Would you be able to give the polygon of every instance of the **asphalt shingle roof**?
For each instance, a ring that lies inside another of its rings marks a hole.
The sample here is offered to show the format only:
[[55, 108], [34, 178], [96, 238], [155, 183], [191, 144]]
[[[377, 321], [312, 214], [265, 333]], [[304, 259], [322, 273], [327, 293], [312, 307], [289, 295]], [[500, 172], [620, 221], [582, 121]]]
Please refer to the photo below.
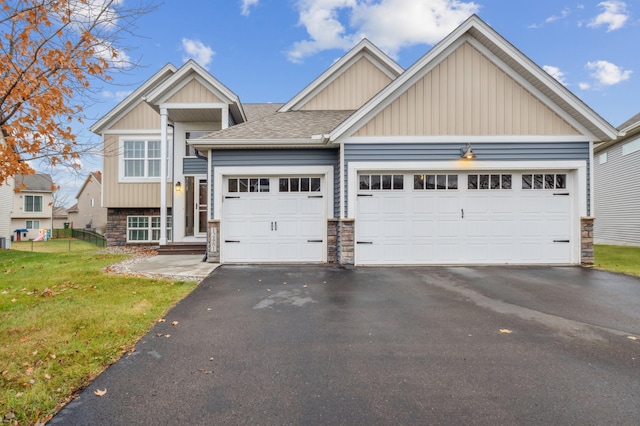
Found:
[[52, 188], [53, 184], [51, 177], [47, 174], [35, 174], [31, 175], [15, 175], [15, 187], [23, 191], [46, 192], [53, 192]]
[[257, 119], [218, 131], [201, 138], [207, 140], [245, 140], [302, 139], [309, 138], [313, 135], [327, 134], [350, 116], [355, 111], [349, 110], [333, 110], [331, 111], [304, 111], [274, 112]]
[[638, 113], [620, 125], [617, 129], [620, 130], [624, 129], [627, 127], [628, 127], [637, 122], [640, 122], [640, 113]]

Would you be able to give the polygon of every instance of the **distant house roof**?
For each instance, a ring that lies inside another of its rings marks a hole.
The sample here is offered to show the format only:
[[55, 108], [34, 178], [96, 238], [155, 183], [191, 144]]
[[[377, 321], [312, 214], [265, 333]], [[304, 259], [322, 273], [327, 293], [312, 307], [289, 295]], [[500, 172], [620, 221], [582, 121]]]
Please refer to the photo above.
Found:
[[74, 204], [74, 205], [67, 209], [67, 213], [77, 213], [79, 211], [78, 208], [78, 203]]
[[53, 182], [50, 175], [46, 174], [35, 174], [31, 175], [16, 175], [14, 179], [15, 181], [15, 188], [20, 191], [42, 192], [51, 193], [53, 192]]
[[618, 125], [618, 130], [623, 131], [629, 127], [637, 123], [640, 123], [640, 112], [635, 115], [623, 123], [619, 126]]
[[102, 176], [101, 171], [97, 171], [93, 172], [89, 172], [89, 174], [80, 188], [75, 198], [78, 199], [88, 183], [91, 181], [95, 181], [96, 182], [100, 185], [102, 185]]
[[59, 206], [55, 206], [53, 210], [53, 218], [56, 219], [63, 219], [68, 217], [68, 211], [66, 208]]

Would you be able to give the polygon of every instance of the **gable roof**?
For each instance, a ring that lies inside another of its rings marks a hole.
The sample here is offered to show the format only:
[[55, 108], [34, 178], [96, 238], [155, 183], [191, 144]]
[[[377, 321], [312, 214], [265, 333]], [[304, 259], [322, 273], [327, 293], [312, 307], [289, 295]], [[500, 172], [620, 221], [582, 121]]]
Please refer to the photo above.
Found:
[[100, 134], [112, 124], [116, 122], [124, 115], [140, 103], [144, 102], [143, 95], [156, 85], [170, 77], [177, 69], [173, 64], [168, 63], [128, 96], [89, 128], [93, 133]]
[[94, 172], [89, 172], [89, 174], [83, 183], [76, 195], [75, 198], [78, 199], [90, 181], [94, 181], [97, 182], [101, 187], [102, 185], [102, 174], [99, 170]]
[[636, 127], [640, 127], [640, 112], [639, 112], [619, 126], [618, 129], [619, 130], [624, 133], [629, 131]]
[[386, 106], [401, 95], [414, 81], [445, 58], [447, 50], [464, 37], [472, 38], [495, 56], [494, 60], [501, 61], [518, 75], [522, 81], [551, 102], [550, 106], [562, 117], [586, 135], [595, 140], [610, 140], [616, 137], [618, 133], [616, 129], [556, 80], [512, 45], [476, 15], [474, 14], [397, 78], [364, 105], [331, 133], [330, 140], [334, 141], [351, 134], [362, 126]]
[[236, 94], [214, 77], [205, 69], [192, 59], [190, 59], [172, 75], [161, 83], [145, 96], [145, 100], [154, 107], [168, 99], [174, 90], [194, 78], [199, 77], [204, 82], [208, 89], [223, 97], [230, 105], [230, 111], [237, 122], [242, 122], [246, 121], [246, 116], [239, 98]]
[[399, 65], [367, 39], [363, 39], [345, 55], [333, 64], [324, 72], [282, 107], [278, 112], [284, 112], [296, 110], [310, 100], [314, 95], [334, 81], [341, 75], [348, 70], [350, 66], [364, 56], [368, 58], [372, 64], [385, 74], [392, 80], [396, 78], [405, 70]]
[[15, 188], [20, 191], [38, 192], [51, 193], [53, 192], [53, 183], [50, 175], [46, 174], [42, 174], [24, 175], [20, 174], [15, 176], [14, 180], [15, 184]]

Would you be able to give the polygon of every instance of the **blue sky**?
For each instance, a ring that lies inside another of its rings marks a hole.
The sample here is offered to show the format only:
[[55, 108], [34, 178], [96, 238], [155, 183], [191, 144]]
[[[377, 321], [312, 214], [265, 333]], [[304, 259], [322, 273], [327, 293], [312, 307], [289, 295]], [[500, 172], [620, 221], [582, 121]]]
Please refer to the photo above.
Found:
[[[114, 74], [112, 84], [100, 88], [99, 102], [86, 111], [90, 118], [99, 118], [169, 61], [178, 67], [190, 58], [194, 58], [241, 98], [242, 102], [286, 102], [365, 36], [388, 53], [402, 66], [407, 68], [471, 14], [475, 13], [531, 59], [544, 68], [613, 125], [617, 126], [640, 111], [637, 100], [640, 93], [640, 57], [635, 46], [640, 40], [640, 2], [636, 0], [568, 0], [480, 0], [476, 1], [452, 0], [225, 0], [211, 1], [167, 0], [154, 11], [140, 18], [130, 34], [121, 34], [120, 46], [129, 48], [122, 53], [141, 64], [136, 70]], [[72, 200], [83, 179], [58, 173]], [[82, 159], [84, 177], [89, 170], [101, 169], [100, 157]], [[87, 129], [95, 120], [88, 119], [85, 128], [77, 129], [82, 139], [92, 137]], [[118, 0], [125, 5], [135, 0]]]

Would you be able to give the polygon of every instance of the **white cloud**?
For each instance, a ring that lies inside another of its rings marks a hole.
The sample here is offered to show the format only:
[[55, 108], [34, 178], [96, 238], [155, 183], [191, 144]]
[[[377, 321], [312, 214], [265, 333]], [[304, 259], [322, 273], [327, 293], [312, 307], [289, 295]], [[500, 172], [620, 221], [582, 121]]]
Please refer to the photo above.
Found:
[[457, 0], [300, 0], [297, 4], [299, 11], [299, 24], [306, 28], [309, 39], [296, 42], [287, 53], [288, 59], [294, 62], [299, 62], [305, 58], [323, 50], [334, 49], [348, 50], [365, 36], [391, 56], [396, 56], [398, 51], [404, 47], [417, 44], [435, 44], [453, 30], [464, 20], [479, 10], [479, 4]]
[[186, 61], [190, 59], [194, 59], [197, 63], [206, 68], [210, 64], [215, 53], [209, 46], [207, 46], [198, 40], [194, 40], [186, 38], [182, 38], [182, 46], [187, 56], [183, 56], [183, 60]]
[[94, 55], [99, 58], [105, 59], [109, 63], [109, 67], [113, 68], [117, 68], [121, 69], [126, 68], [132, 65], [131, 59], [124, 50], [115, 48], [113, 46], [109, 41], [104, 40], [97, 44], [94, 48]]
[[101, 92], [103, 93], [102, 94], [103, 98], [111, 100], [121, 101], [122, 100], [132, 93], [132, 91], [116, 91], [114, 92], [106, 90]]
[[629, 17], [627, 10], [627, 6], [625, 2], [617, 0], [611, 0], [599, 3], [598, 6], [604, 8], [604, 11], [593, 19], [587, 26], [591, 28], [597, 28], [601, 26], [607, 26], [607, 32], [613, 31], [622, 28], [625, 24]]
[[545, 20], [545, 23], [551, 23], [565, 18], [570, 14], [570, 10], [569, 8], [565, 8], [561, 11], [560, 15], [553, 15], [549, 17]]
[[250, 13], [250, 8], [258, 4], [259, 0], [242, 0], [241, 3], [241, 14], [244, 16], [248, 16]]
[[546, 65], [545, 64], [542, 68], [559, 82], [564, 85], [566, 85], [566, 83], [564, 79], [565, 73], [561, 71], [558, 67]]
[[600, 61], [588, 62], [586, 66], [588, 70], [593, 70], [592, 77], [597, 80], [600, 84], [608, 86], [617, 84], [630, 78], [632, 71], [630, 70], [626, 70], [612, 63], [602, 60], [598, 60]]
[[578, 85], [581, 90], [588, 90], [592, 87], [591, 86], [589, 83], [585, 82], [580, 82]]

